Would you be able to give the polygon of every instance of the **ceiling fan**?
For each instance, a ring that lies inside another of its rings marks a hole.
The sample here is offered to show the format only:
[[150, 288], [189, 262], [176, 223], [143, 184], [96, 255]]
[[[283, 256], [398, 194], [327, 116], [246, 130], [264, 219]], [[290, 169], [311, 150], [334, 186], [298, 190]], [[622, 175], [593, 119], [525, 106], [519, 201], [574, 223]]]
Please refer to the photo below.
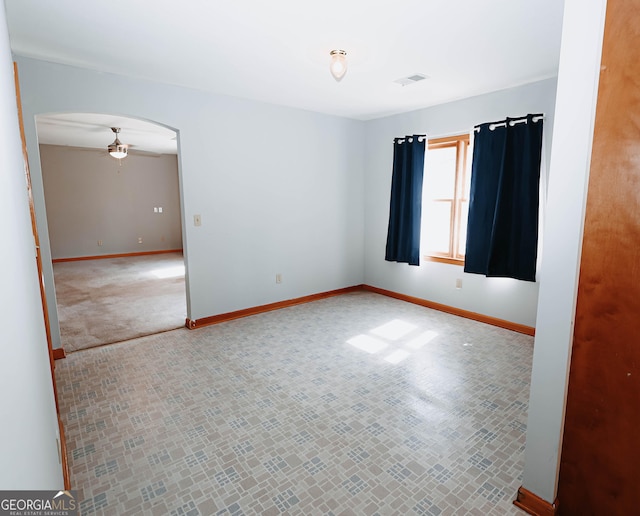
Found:
[[107, 148], [109, 155], [115, 158], [120, 160], [127, 157], [129, 145], [121, 143], [117, 135], [120, 133], [120, 128], [111, 127], [111, 129], [115, 135], [115, 140]]

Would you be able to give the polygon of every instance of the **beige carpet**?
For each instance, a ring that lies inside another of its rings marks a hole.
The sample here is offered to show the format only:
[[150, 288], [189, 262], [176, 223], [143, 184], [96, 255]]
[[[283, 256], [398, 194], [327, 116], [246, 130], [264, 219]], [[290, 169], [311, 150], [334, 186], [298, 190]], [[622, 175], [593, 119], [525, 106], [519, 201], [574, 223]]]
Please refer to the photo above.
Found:
[[66, 352], [70, 352], [139, 337], [178, 328], [184, 325], [186, 316], [186, 300], [183, 257], [180, 252], [154, 255], [57, 263], [53, 265], [62, 345]]

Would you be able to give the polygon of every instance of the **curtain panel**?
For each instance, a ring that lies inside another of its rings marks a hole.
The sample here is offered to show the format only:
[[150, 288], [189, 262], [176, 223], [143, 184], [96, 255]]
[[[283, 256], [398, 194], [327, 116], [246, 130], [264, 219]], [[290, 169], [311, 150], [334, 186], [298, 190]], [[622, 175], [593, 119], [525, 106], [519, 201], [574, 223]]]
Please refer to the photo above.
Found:
[[415, 135], [394, 139], [394, 147], [391, 192], [389, 219], [386, 247], [385, 260], [418, 265], [420, 260], [420, 236], [422, 192], [426, 139], [426, 135]]
[[481, 124], [475, 128], [465, 262], [464, 272], [482, 274], [489, 277], [506, 277], [535, 282], [538, 241], [538, 224], [540, 171], [543, 127], [543, 116], [530, 114], [525, 117], [508, 118], [504, 121]]

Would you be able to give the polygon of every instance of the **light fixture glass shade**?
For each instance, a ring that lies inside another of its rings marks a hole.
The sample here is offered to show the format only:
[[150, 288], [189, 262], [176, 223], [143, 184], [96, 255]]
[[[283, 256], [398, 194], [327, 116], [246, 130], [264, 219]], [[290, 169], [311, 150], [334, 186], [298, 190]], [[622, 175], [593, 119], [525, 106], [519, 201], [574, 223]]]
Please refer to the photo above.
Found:
[[330, 71], [335, 80], [339, 81], [343, 78], [347, 71], [346, 52], [343, 50], [332, 50], [330, 53], [331, 58], [330, 67]]
[[125, 158], [128, 154], [128, 150], [127, 145], [121, 144], [116, 138], [116, 141], [108, 146], [109, 155], [117, 159]]
[[113, 143], [108, 146], [108, 151], [109, 155], [117, 159], [121, 159], [125, 158], [128, 154], [128, 144], [122, 144], [118, 138], [118, 133], [120, 132], [120, 128], [111, 128], [114, 133], [115, 133], [116, 137]]

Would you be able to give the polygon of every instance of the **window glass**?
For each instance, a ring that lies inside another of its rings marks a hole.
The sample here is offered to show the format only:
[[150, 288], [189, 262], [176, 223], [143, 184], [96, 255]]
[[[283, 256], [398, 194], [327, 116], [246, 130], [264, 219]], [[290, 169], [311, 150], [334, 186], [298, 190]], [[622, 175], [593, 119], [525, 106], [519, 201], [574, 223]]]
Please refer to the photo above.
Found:
[[452, 206], [452, 201], [438, 201], [430, 200], [423, 204], [423, 210], [427, 210], [423, 214], [424, 227], [423, 234], [424, 244], [422, 245], [423, 251], [429, 254], [447, 255], [450, 245], [450, 226]]
[[450, 173], [455, 170], [456, 164], [457, 148], [454, 146], [427, 151], [425, 161], [425, 177], [428, 187], [423, 187], [424, 195], [431, 199], [453, 199], [455, 190], [455, 174]]
[[422, 225], [421, 246], [426, 259], [462, 264], [464, 260], [470, 179], [467, 156], [469, 144], [469, 136], [466, 134], [430, 140], [426, 154], [423, 187]]

